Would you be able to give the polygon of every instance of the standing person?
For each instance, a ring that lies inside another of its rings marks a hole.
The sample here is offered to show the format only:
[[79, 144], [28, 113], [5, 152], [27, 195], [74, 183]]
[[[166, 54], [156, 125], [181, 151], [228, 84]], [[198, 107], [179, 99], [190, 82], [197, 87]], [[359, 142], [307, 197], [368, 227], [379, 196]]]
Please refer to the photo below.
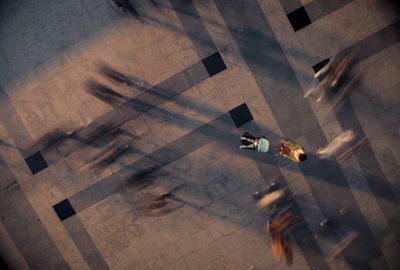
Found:
[[286, 262], [287, 265], [292, 265], [293, 261], [293, 252], [292, 245], [289, 234], [290, 232], [300, 221], [299, 217], [294, 214], [290, 208], [285, 207], [280, 213], [267, 223], [267, 228], [271, 238], [272, 244], [271, 248], [274, 256], [278, 261], [282, 262]]
[[241, 138], [241, 143], [240, 147], [241, 149], [245, 149], [256, 150], [260, 152], [268, 152], [269, 148], [269, 141], [264, 137], [259, 137], [251, 135], [249, 132], [244, 132]]
[[281, 140], [279, 146], [279, 156], [282, 156], [291, 160], [297, 163], [304, 161], [308, 158], [304, 151], [304, 148], [294, 142], [290, 141]]

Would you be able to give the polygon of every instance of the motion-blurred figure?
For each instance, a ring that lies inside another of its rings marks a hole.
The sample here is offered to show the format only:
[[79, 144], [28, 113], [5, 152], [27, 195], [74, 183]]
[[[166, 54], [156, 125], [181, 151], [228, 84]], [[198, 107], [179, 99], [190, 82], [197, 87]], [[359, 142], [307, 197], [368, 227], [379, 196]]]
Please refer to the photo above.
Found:
[[64, 142], [68, 139], [74, 139], [75, 137], [75, 132], [71, 131], [67, 133], [57, 128], [43, 135], [37, 142], [42, 151], [49, 150], [49, 149], [57, 146]]
[[326, 256], [327, 261], [331, 261], [332, 260], [336, 257], [342, 252], [357, 238], [359, 234], [359, 232], [355, 231], [350, 231], [347, 233], [341, 238], [339, 243], [332, 248]]
[[279, 262], [286, 262], [287, 265], [292, 265], [293, 261], [293, 251], [292, 244], [290, 240], [289, 236], [283, 233], [276, 233], [274, 234], [270, 234], [271, 240], [271, 249], [274, 256]]
[[347, 213], [346, 209], [341, 208], [339, 214], [335, 217], [323, 220], [320, 224], [322, 228], [335, 234], [340, 239], [338, 244], [335, 243], [331, 249], [330, 249], [326, 255], [327, 261], [331, 261], [347, 248], [358, 236], [360, 232], [347, 228], [343, 228], [343, 221], [342, 221]]
[[354, 154], [354, 153], [365, 145], [368, 141], [366, 137], [365, 136], [357, 140], [352, 144], [348, 146], [344, 152], [337, 156], [337, 160], [339, 163], [344, 161]]
[[294, 213], [291, 195], [286, 189], [281, 186], [281, 184], [275, 181], [265, 189], [252, 194], [254, 199], [258, 200], [258, 206], [267, 209], [268, 215], [267, 229], [271, 239], [271, 249], [274, 256], [279, 262], [286, 262], [287, 265], [291, 265], [293, 261], [293, 253], [292, 244], [290, 238], [290, 233], [302, 220], [298, 215]]
[[336, 112], [337, 111], [344, 105], [346, 101], [351, 95], [354, 92], [356, 84], [361, 80], [363, 73], [361, 68], [357, 68], [357, 69], [353, 71], [352, 76], [348, 76], [350, 77], [347, 82], [339, 92], [333, 99], [331, 103], [332, 103], [332, 111]]
[[166, 193], [161, 193], [159, 196], [147, 199], [142, 202], [137, 204], [136, 207], [141, 211], [143, 215], [148, 216], [155, 216], [164, 215], [172, 212], [183, 206], [183, 204], [169, 199], [170, 197], [175, 196], [170, 192], [164, 192]]
[[290, 206], [284, 208], [272, 219], [267, 223], [267, 228], [269, 232], [271, 238], [272, 244], [271, 248], [274, 255], [278, 261], [282, 262], [286, 262], [286, 264], [291, 265], [293, 261], [293, 253], [292, 244], [290, 238], [290, 231], [301, 222], [301, 219], [295, 214]]
[[317, 154], [319, 155], [321, 159], [324, 159], [329, 158], [340, 152], [344, 150], [344, 149], [351, 141], [355, 139], [356, 136], [352, 130], [348, 130], [341, 133], [337, 136], [336, 135], [335, 139], [326, 146], [317, 150]]
[[335, 90], [341, 87], [343, 83], [348, 76], [355, 63], [355, 56], [352, 52], [348, 52], [342, 55], [337, 55], [332, 58], [323, 68], [314, 75], [314, 86], [312, 87], [305, 93], [304, 98], [308, 98], [311, 94], [319, 92], [321, 94], [317, 100], [317, 104], [321, 101]]
[[259, 208], [263, 208], [268, 206], [272, 203], [276, 201], [283, 196], [285, 192], [283, 189], [278, 189], [280, 190], [273, 191], [265, 195], [261, 198], [257, 204]]
[[367, 143], [366, 137], [358, 138], [352, 130], [347, 130], [338, 135], [333, 141], [329, 143], [326, 147], [318, 149], [316, 153], [319, 155], [320, 159], [327, 159], [336, 156], [336, 161], [341, 162], [349, 158], [352, 154], [363, 146]]

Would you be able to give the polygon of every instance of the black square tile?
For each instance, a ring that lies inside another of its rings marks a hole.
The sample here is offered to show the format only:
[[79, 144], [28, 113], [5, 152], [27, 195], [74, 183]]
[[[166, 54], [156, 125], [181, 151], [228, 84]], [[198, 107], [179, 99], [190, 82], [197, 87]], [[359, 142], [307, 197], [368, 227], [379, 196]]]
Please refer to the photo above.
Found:
[[68, 199], [66, 199], [53, 206], [53, 208], [60, 219], [62, 221], [76, 214], [75, 210], [73, 208]]
[[314, 71], [314, 73], [316, 73], [322, 69], [329, 61], [329, 58], [326, 59], [316, 64], [312, 67]]
[[291, 24], [294, 31], [297, 31], [301, 29], [310, 24], [311, 24], [311, 21], [304, 7], [301, 7], [286, 15], [288, 18]]
[[244, 103], [239, 106], [229, 111], [230, 115], [232, 118], [237, 128], [253, 120], [253, 117], [246, 103]]
[[227, 68], [220, 54], [218, 52], [216, 53], [215, 53], [202, 60], [203, 63], [210, 77], [211, 77], [226, 69]]
[[6, 263], [1, 255], [0, 256], [0, 269], [6, 270], [10, 270], [10, 269]]
[[46, 161], [42, 155], [40, 151], [38, 151], [25, 159], [25, 161], [30, 169], [33, 175], [39, 172], [48, 167], [48, 165]]

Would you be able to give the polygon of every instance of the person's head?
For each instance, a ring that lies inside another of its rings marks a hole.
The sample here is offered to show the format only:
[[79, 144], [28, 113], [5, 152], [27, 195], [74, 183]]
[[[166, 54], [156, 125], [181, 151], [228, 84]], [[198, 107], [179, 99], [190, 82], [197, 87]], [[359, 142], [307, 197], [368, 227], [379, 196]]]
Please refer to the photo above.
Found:
[[299, 160], [301, 161], [305, 161], [307, 159], [307, 155], [303, 153], [301, 154], [299, 154]]

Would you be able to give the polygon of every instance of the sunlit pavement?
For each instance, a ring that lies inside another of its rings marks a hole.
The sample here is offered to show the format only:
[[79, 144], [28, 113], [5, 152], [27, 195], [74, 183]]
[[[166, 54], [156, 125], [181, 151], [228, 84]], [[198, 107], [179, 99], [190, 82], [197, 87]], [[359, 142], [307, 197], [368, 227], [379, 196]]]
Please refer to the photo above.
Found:
[[[130, 1], [140, 16], [120, 15], [104, 0], [5, 0], [0, 3], [0, 257], [10, 269], [199, 269], [399, 269], [400, 209], [399, 204], [400, 154], [400, 114], [399, 43], [400, 35], [399, 10], [394, 1], [386, 0], [235, 0], [176, 0]], [[291, 233], [294, 247], [294, 261], [291, 267], [275, 260], [270, 249], [266, 210], [259, 210], [251, 194], [278, 178], [293, 195], [295, 207], [304, 220], [302, 225]], [[318, 94], [305, 99], [303, 94], [312, 86], [314, 74], [328, 58], [347, 51], [355, 53], [360, 76], [349, 97], [338, 110], [332, 110], [331, 101], [316, 102]], [[273, 145], [281, 138], [291, 139], [304, 146], [309, 158], [299, 165], [272, 155], [239, 149], [240, 137], [244, 131], [265, 135]], [[352, 130], [363, 143], [346, 154], [346, 158], [320, 159], [316, 153], [345, 130]], [[171, 190], [182, 206], [170, 213], [159, 216], [143, 216], [138, 206], [145, 199]], [[112, 105], [87, 92], [88, 81], [104, 85], [120, 94], [120, 99]], [[94, 159], [117, 143], [128, 150], [108, 166], [92, 166]], [[132, 175], [151, 165], [157, 168], [149, 178], [150, 184], [140, 189], [129, 180]], [[319, 224], [323, 219], [337, 217], [343, 208], [347, 215], [335, 230], [324, 231]], [[44, 138], [55, 131], [75, 135], [47, 149], [43, 144]], [[123, 84], [102, 75], [100, 65], [110, 67], [129, 78], [130, 84]], [[332, 252], [347, 232], [360, 233], [343, 251], [332, 259]], [[105, 126], [110, 130], [121, 129], [116, 137], [96, 136]]]

